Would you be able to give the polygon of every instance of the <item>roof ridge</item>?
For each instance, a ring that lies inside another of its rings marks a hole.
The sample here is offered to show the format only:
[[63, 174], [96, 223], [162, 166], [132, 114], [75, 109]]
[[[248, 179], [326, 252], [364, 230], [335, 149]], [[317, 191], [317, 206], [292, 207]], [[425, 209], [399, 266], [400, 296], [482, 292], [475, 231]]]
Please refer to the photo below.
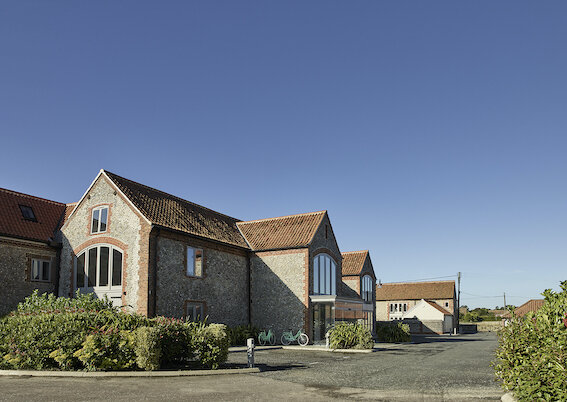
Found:
[[427, 281], [407, 282], [396, 282], [386, 283], [382, 283], [382, 285], [406, 285], [410, 284], [437, 283], [453, 283], [453, 285], [455, 281], [453, 280], [449, 280], [445, 281]]
[[190, 204], [214, 213], [231, 219], [237, 222], [241, 222], [241, 220], [216, 211], [193, 202], [163, 191], [146, 185], [124, 177], [104, 169], [102, 169], [107, 175], [109, 174], [117, 177], [121, 179], [135, 184], [151, 190], [168, 196], [173, 198]]
[[357, 251], [353, 251], [341, 252], [341, 254], [345, 254], [360, 253], [366, 253], [370, 250], [361, 250]]
[[244, 224], [261, 222], [265, 222], [273, 220], [277, 220], [281, 219], [294, 217], [301, 216], [316, 215], [328, 212], [325, 210], [320, 210], [322, 211], [317, 211], [313, 212], [303, 213], [288, 215], [276, 217], [266, 218], [254, 220], [246, 221], [239, 221], [238, 224]]
[[3, 188], [0, 188], [0, 191], [3, 191], [17, 195], [27, 197], [34, 199], [43, 201], [51, 203], [58, 205], [64, 206], [67, 204], [56, 201], [51, 200], [44, 198], [31, 195]]

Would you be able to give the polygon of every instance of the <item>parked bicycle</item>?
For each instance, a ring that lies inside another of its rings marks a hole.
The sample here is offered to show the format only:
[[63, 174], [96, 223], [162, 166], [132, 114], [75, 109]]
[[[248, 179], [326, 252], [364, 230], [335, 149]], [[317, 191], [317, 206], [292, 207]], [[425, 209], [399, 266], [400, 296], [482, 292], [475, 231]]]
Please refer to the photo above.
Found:
[[276, 337], [274, 332], [270, 329], [267, 331], [269, 332], [263, 331], [258, 334], [258, 340], [259, 344], [264, 346], [268, 343], [271, 345], [275, 345], [276, 341]]
[[286, 346], [293, 342], [297, 341], [299, 345], [304, 346], [308, 344], [309, 340], [308, 336], [304, 333], [303, 333], [302, 329], [299, 329], [297, 333], [294, 335], [292, 331], [284, 331], [281, 337], [281, 343]]

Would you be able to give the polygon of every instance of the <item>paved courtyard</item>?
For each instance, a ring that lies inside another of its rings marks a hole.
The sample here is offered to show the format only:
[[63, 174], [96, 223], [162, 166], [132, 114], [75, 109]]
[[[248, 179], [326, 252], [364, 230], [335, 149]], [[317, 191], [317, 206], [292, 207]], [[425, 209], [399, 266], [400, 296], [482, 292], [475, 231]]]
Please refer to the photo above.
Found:
[[[495, 382], [490, 364], [497, 342], [495, 334], [482, 333], [459, 336], [427, 337], [417, 338], [414, 344], [390, 344], [376, 352], [367, 354], [348, 354], [317, 351], [272, 349], [256, 351], [256, 364], [264, 370], [257, 374], [223, 375], [183, 378], [105, 378], [101, 379], [33, 378], [0, 378], [1, 400], [182, 400], [288, 400], [292, 399], [325, 400], [382, 400], [387, 401], [438, 400], [498, 400], [503, 393]], [[247, 354], [243, 351], [230, 353], [228, 364], [232, 366], [245, 365]]]

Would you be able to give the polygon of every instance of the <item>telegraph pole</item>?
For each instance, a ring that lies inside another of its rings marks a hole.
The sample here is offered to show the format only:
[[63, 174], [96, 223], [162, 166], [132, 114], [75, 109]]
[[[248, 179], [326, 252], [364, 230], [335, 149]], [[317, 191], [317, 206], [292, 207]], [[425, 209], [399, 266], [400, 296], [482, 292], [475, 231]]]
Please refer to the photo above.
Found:
[[459, 319], [460, 313], [460, 288], [461, 272], [458, 272], [458, 287], [457, 300], [457, 304], [456, 321], [457, 325], [456, 327], [457, 333], [460, 333], [460, 317]]
[[504, 308], [505, 310], [507, 305], [506, 304], [506, 296], [504, 291], [503, 295], [504, 301]]

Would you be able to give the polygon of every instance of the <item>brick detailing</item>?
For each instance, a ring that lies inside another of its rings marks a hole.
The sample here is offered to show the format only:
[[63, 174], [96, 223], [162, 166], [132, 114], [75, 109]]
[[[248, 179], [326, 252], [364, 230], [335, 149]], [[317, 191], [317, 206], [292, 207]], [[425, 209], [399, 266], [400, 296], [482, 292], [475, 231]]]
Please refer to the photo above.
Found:
[[[89, 216], [87, 227], [87, 236], [111, 235], [111, 216], [113, 207], [113, 203], [102, 203], [95, 205], [91, 206], [88, 210], [88, 218]], [[91, 233], [92, 227], [92, 213], [93, 209], [104, 206], [108, 206], [107, 222], [106, 231], [97, 233]]]
[[150, 272], [149, 268], [150, 258], [150, 233], [152, 228], [150, 224], [142, 223], [139, 233], [139, 248], [138, 271], [139, 278], [138, 281], [138, 301], [137, 312], [148, 317], [149, 309], [149, 289]]

